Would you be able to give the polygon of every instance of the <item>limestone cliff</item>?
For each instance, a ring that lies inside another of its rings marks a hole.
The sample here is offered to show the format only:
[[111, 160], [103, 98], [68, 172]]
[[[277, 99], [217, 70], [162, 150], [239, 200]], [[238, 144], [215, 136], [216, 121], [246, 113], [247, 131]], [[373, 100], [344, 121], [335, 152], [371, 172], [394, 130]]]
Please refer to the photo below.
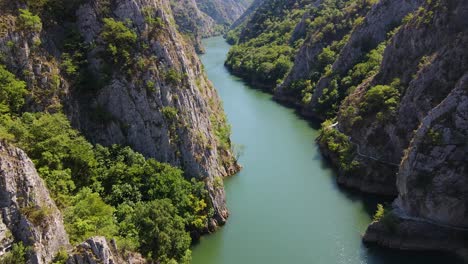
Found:
[[466, 244], [466, 237], [468, 233], [468, 215], [467, 211], [468, 199], [468, 167], [468, 74], [465, 74], [457, 84], [455, 89], [436, 107], [423, 119], [414, 136], [400, 167], [397, 180], [397, 186], [399, 195], [393, 204], [393, 210], [378, 222], [372, 224], [368, 229], [363, 240], [368, 243], [375, 243], [398, 249], [435, 250], [441, 250], [455, 252], [466, 258], [468, 254], [468, 248]]
[[59, 250], [69, 247], [68, 237], [64, 229], [62, 215], [51, 198], [43, 180], [38, 175], [32, 162], [23, 151], [17, 148], [0, 141], [0, 205], [1, 209], [0, 228], [0, 244], [2, 248], [0, 256], [10, 249], [13, 242], [21, 242], [26, 246], [30, 246], [32, 249], [30, 254], [28, 254], [28, 262], [33, 264], [50, 263]]
[[[229, 131], [217, 93], [206, 77], [201, 64], [193, 48], [177, 31], [169, 0], [119, 0], [111, 2], [82, 0], [69, 5], [33, 10], [43, 20], [31, 26], [24, 24], [18, 10], [27, 6], [19, 2], [1, 2], [0, 19], [0, 49], [3, 55], [1, 60], [17, 77], [26, 81], [31, 95], [28, 101], [27, 110], [65, 111], [75, 127], [85, 134], [91, 142], [107, 145], [116, 143], [129, 146], [148, 157], [152, 157], [182, 168], [188, 177], [197, 177], [205, 180], [215, 211], [214, 224], [224, 223], [228, 214], [225, 204], [224, 191], [219, 177], [230, 175], [239, 170], [230, 150]], [[116, 38], [118, 30], [123, 30], [131, 43], [125, 43]], [[108, 21], [108, 38], [104, 37], [104, 21]]]
[[249, 0], [196, 0], [197, 3], [200, 9], [214, 19], [218, 24], [226, 26], [230, 26], [234, 22], [242, 15], [249, 5], [251, 1]]
[[[396, 193], [395, 182], [398, 166], [405, 150], [414, 136], [413, 131], [417, 129], [422, 121], [432, 109], [442, 102], [454, 88], [468, 70], [466, 47], [467, 43], [467, 25], [463, 18], [467, 13], [466, 3], [460, 3], [456, 5], [449, 1], [442, 1], [437, 5], [428, 5], [418, 11], [411, 21], [400, 29], [391, 40], [385, 50], [379, 73], [364, 82], [347, 97], [342, 104], [338, 116], [338, 128], [347, 135], [356, 147], [355, 157], [364, 165], [355, 173], [348, 174], [346, 181], [354, 187], [365, 186], [371, 183], [379, 182], [375, 192]], [[379, 85], [386, 85], [399, 91], [394, 97], [399, 101], [396, 109], [392, 110], [384, 104], [371, 111], [362, 110], [362, 106], [369, 102], [368, 90]]]

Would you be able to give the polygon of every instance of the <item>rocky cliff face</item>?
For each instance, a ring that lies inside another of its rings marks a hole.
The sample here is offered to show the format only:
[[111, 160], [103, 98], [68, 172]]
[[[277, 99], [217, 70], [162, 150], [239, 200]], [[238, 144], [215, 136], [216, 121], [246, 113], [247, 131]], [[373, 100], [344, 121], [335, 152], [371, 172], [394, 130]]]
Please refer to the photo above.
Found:
[[468, 140], [468, 77], [466, 73], [456, 85], [455, 89], [436, 107], [423, 119], [414, 136], [400, 167], [397, 180], [397, 186], [399, 194], [393, 205], [393, 210], [382, 220], [371, 225], [366, 232], [364, 239], [367, 243], [375, 243], [398, 249], [435, 250], [433, 249], [455, 252], [464, 257], [468, 257], [468, 249], [466, 245], [466, 237], [468, 233], [468, 215], [467, 211], [468, 199], [467, 144]]
[[61, 212], [54, 203], [44, 182], [38, 174], [33, 163], [23, 150], [12, 146], [0, 140], [0, 208], [1, 212], [0, 225], [0, 257], [9, 251], [14, 243], [22, 242], [26, 246], [31, 247], [27, 254], [27, 263], [35, 264], [52, 263], [59, 251], [69, 252], [68, 264], [81, 264], [112, 263], [117, 264], [130, 263], [135, 264], [146, 263], [146, 260], [136, 253], [128, 252], [124, 254], [118, 251], [114, 240], [109, 243], [102, 237], [93, 237], [72, 249], [65, 230]]
[[197, 3], [200, 9], [214, 19], [218, 24], [226, 26], [230, 26], [234, 22], [241, 16], [248, 7], [251, 1], [249, 0], [196, 0]]
[[[119, 0], [110, 4], [106, 1], [76, 1], [69, 14], [65, 18], [60, 16], [60, 8], [51, 15], [48, 10], [36, 10], [42, 17], [42, 23], [26, 28], [19, 19], [18, 9], [27, 7], [20, 3], [2, 2], [0, 48], [3, 54], [2, 63], [19, 78], [27, 81], [31, 96], [28, 101], [28, 110], [59, 111], [62, 107], [76, 128], [83, 132], [92, 142], [107, 145], [116, 143], [129, 146], [143, 154], [182, 168], [187, 176], [205, 179], [215, 210], [215, 222], [224, 223], [228, 214], [225, 205], [223, 187], [218, 178], [235, 173], [238, 169], [230, 150], [229, 131], [218, 96], [203, 72], [202, 66], [192, 47], [176, 29], [170, 3], [166, 0], [143, 0], [139, 1]], [[128, 28], [131, 42], [134, 34], [135, 40], [125, 47], [114, 38], [103, 38], [104, 19], [112, 19], [121, 30]], [[70, 53], [75, 54], [79, 50], [81, 57], [71, 59], [77, 68], [73, 74], [65, 65], [70, 62]]]
[[192, 41], [195, 48], [198, 53], [203, 53], [204, 51], [201, 41], [202, 38], [223, 34], [229, 26], [241, 16], [250, 4], [250, 1], [246, 0], [239, 1], [225, 0], [177, 0], [171, 2], [172, 11], [179, 30], [184, 36]]
[[[359, 170], [362, 176], [350, 177], [365, 186], [366, 182], [381, 178], [383, 170], [386, 180], [381, 182], [381, 188], [395, 185], [396, 173], [404, 151], [408, 146], [421, 122], [433, 108], [440, 104], [456, 86], [468, 69], [466, 49], [467, 39], [466, 23], [462, 18], [467, 10], [463, 3], [455, 5], [451, 2], [442, 1], [440, 5], [432, 6], [424, 6], [407, 25], [403, 26], [395, 35], [386, 47], [379, 73], [359, 86], [356, 90], [349, 95], [342, 104], [338, 116], [339, 128], [356, 144], [359, 151], [355, 157], [364, 161], [365, 172]], [[388, 118], [383, 117], [385, 110], [384, 105], [370, 113], [358, 109], [366, 102], [366, 94], [368, 90], [378, 85], [398, 86], [398, 107], [393, 114], [388, 114]]]
[[198, 53], [203, 53], [204, 51], [201, 41], [202, 38], [217, 35], [215, 34], [220, 34], [218, 26], [215, 20], [211, 17], [204, 13], [199, 9], [195, 0], [181, 0], [171, 2], [171, 5], [175, 20], [178, 26], [179, 31], [192, 41], [195, 48]]
[[108, 264], [144, 264], [148, 262], [138, 254], [125, 254], [125, 256], [119, 253], [116, 245], [113, 239], [109, 244], [104, 237], [92, 237], [76, 247], [70, 256], [66, 263], [67, 264], [95, 264], [99, 263]]
[[32, 249], [28, 262], [33, 264], [50, 263], [58, 251], [69, 246], [68, 237], [64, 229], [62, 217], [60, 212], [51, 198], [43, 180], [38, 175], [32, 162], [23, 151], [17, 148], [10, 146], [6, 143], [0, 142], [0, 205], [1, 209], [0, 230], [0, 238], [2, 250], [1, 256], [5, 250], [9, 250], [13, 241], [17, 242], [20, 241], [26, 246], [30, 246]]

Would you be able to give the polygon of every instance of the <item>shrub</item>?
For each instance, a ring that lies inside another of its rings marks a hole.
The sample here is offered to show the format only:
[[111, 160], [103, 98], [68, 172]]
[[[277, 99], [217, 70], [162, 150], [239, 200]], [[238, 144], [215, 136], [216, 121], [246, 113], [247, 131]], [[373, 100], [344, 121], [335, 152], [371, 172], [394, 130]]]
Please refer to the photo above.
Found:
[[18, 113], [20, 109], [24, 103], [24, 97], [27, 93], [26, 87], [26, 83], [19, 80], [2, 65], [0, 65], [0, 114], [13, 113]]
[[178, 112], [178, 110], [174, 107], [168, 106], [166, 106], [162, 108], [161, 111], [165, 119], [172, 121], [176, 120]]
[[112, 62], [117, 64], [120, 63], [127, 67], [130, 61], [130, 55], [134, 45], [136, 44], [137, 38], [136, 33], [129, 29], [123, 22], [117, 21], [112, 18], [104, 18], [103, 21], [104, 24], [100, 35], [106, 46], [106, 53], [108, 57]]
[[398, 89], [393, 86], [387, 85], [376, 85], [367, 91], [367, 93], [365, 94], [363, 102], [360, 104], [360, 108], [364, 114], [375, 114], [380, 122], [391, 117], [396, 113], [396, 110], [399, 104], [400, 96]]
[[25, 9], [19, 9], [20, 14], [18, 18], [18, 21], [20, 29], [22, 30], [34, 32], [40, 32], [42, 29], [42, 23], [40, 17], [36, 15], [33, 15], [29, 10]]
[[0, 262], [3, 264], [22, 264], [26, 263], [27, 258], [26, 257], [29, 250], [29, 248], [24, 246], [21, 241], [18, 243], [13, 244], [12, 249], [12, 250], [4, 255], [0, 258]]

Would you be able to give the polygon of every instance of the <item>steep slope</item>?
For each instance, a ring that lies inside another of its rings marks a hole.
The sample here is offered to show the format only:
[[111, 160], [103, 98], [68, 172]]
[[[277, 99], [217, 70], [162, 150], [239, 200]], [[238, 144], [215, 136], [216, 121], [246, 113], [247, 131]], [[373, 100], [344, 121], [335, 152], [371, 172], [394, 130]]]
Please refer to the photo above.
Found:
[[[348, 87], [341, 87], [340, 96], [333, 102], [324, 102], [325, 91], [330, 92], [330, 88], [336, 86], [332, 82], [338, 80], [339, 86], [350, 86], [342, 82], [357, 63], [366, 61], [365, 55], [377, 48], [379, 44], [386, 40], [387, 34], [400, 24], [404, 17], [421, 5], [423, 1], [389, 1], [385, 0], [380, 2], [370, 1], [365, 5], [360, 6], [348, 0], [343, 14], [327, 15], [328, 12], [320, 17], [315, 16], [311, 18], [317, 24], [296, 55], [294, 66], [291, 70], [283, 83], [279, 85], [275, 93], [275, 98], [295, 104], [303, 108], [303, 113], [323, 119], [330, 115], [328, 111], [336, 110], [331, 105], [335, 103], [336, 107]], [[313, 88], [308, 90], [299, 84], [306, 81], [311, 81]], [[326, 23], [319, 23], [324, 19], [337, 25], [331, 30], [324, 27], [331, 27]], [[358, 76], [353, 75], [353, 85], [359, 84]], [[337, 8], [329, 3], [328, 10]], [[348, 24], [341, 22], [344, 16]], [[332, 51], [327, 53], [323, 51]]]
[[375, 243], [397, 249], [440, 250], [454, 252], [468, 259], [468, 248], [466, 244], [466, 237], [468, 233], [468, 221], [467, 217], [468, 191], [468, 158], [467, 146], [468, 138], [468, 74], [465, 74], [460, 80], [449, 95], [423, 119], [413, 138], [407, 153], [403, 160], [398, 173], [397, 184], [399, 195], [390, 211], [379, 221], [372, 224], [368, 229], [363, 240], [368, 243]]
[[300, 45], [303, 36], [292, 36], [296, 25], [301, 19], [308, 8], [312, 1], [308, 0], [275, 0], [271, 1], [254, 2], [254, 5], [259, 5], [247, 20], [227, 34], [228, 41], [231, 43], [237, 43], [231, 49], [225, 64], [232, 73], [243, 78], [259, 87], [267, 89], [272, 89], [280, 78], [282, 78], [289, 70], [292, 65], [292, 59], [298, 46]]
[[[29, 246], [33, 249], [29, 255], [28, 263], [40, 264], [43, 263], [50, 263], [60, 250], [69, 246], [68, 237], [64, 229], [62, 215], [51, 198], [45, 184], [37, 173], [34, 165], [23, 151], [0, 141], [0, 201], [2, 216], [0, 220], [0, 226], [2, 229], [0, 236], [2, 251], [10, 249], [14, 242], [22, 242], [25, 246]], [[1, 251], [0, 256], [5, 253]]]
[[467, 25], [462, 18], [467, 12], [463, 2], [456, 5], [448, 1], [443, 1], [424, 6], [415, 13], [407, 24], [401, 27], [386, 47], [379, 73], [367, 80], [353, 91], [341, 105], [337, 120], [339, 130], [347, 136], [355, 147], [354, 153], [347, 158], [348, 162], [355, 160], [359, 164], [353, 170], [342, 177], [342, 181], [347, 185], [363, 189], [370, 185], [374, 185], [369, 191], [379, 193], [396, 194], [395, 182], [397, 169], [404, 153], [414, 135], [413, 131], [417, 129], [424, 117], [448, 95], [468, 69], [466, 48], [467, 40]]
[[181, 167], [189, 177], [205, 178], [215, 211], [215, 222], [224, 223], [228, 213], [225, 205], [223, 188], [219, 177], [234, 174], [238, 169], [230, 151], [229, 130], [217, 95], [203, 72], [202, 67], [193, 49], [176, 31], [169, 1], [146, 0], [142, 1], [118, 0], [110, 6], [107, 1], [77, 1], [70, 5], [61, 4], [43, 7], [31, 6], [31, 10], [40, 15], [42, 19], [30, 13], [19, 15], [17, 10], [28, 6], [15, 2], [2, 2], [0, 48], [3, 54], [2, 61], [10, 71], [26, 82], [31, 95], [27, 102], [26, 110], [56, 112], [63, 108], [76, 128], [82, 131], [92, 142], [107, 145], [118, 143], [128, 145], [147, 156]]
[[195, 48], [198, 53], [203, 53], [204, 51], [201, 41], [202, 38], [205, 37], [213, 36], [220, 33], [219, 31], [220, 29], [216, 22], [211, 17], [204, 13], [199, 9], [195, 0], [180, 0], [176, 1], [171, 1], [171, 6], [173, 14], [179, 30], [184, 36], [193, 42], [192, 44]]
[[205, 13], [214, 19], [218, 24], [223, 26], [228, 27], [234, 22], [242, 15], [249, 5], [251, 1], [249, 0], [196, 0], [198, 7]]

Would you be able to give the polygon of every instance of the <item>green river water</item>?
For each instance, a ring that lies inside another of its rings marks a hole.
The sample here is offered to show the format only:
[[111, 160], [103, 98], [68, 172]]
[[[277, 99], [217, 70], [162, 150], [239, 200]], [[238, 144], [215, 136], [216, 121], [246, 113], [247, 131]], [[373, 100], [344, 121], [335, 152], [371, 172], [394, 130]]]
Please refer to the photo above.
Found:
[[193, 264], [285, 264], [290, 263], [339, 264], [343, 263], [356, 264], [360, 263], [379, 264], [453, 263], [445, 257], [435, 254], [413, 254], [365, 247], [361, 242], [361, 236], [371, 221], [371, 216], [375, 210], [377, 201], [371, 197], [364, 197], [339, 188], [335, 182], [334, 172], [322, 158], [314, 141], [318, 134], [318, 130], [296, 115], [293, 110], [275, 103], [268, 94], [250, 88], [239, 79], [229, 74], [223, 64], [230, 46], [220, 37], [205, 39], [206, 54], [201, 57], [209, 78], [214, 84], [223, 100], [225, 110], [232, 127], [232, 140], [237, 144], [244, 146], [243, 154], [240, 159], [243, 169], [240, 173], [226, 180], [225, 185], [228, 207], [231, 214], [227, 224], [214, 234], [203, 237], [199, 243], [193, 247]]

